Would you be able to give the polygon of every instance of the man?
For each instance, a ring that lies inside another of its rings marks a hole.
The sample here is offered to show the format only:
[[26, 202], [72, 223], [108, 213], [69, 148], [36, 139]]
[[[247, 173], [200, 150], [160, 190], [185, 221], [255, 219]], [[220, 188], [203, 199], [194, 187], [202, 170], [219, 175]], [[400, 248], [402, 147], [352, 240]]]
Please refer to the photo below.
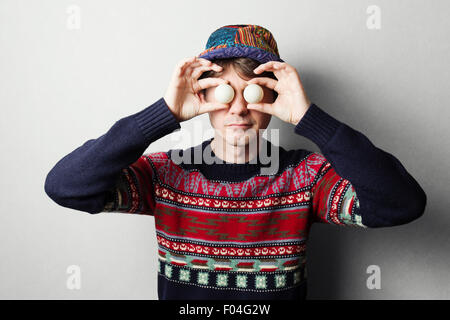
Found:
[[[185, 59], [177, 65], [164, 97], [142, 111], [117, 121], [107, 133], [96, 139], [91, 139], [59, 161], [46, 177], [45, 191], [57, 204], [90, 213], [121, 212], [154, 216], [158, 243], [158, 294], [160, 299], [304, 299], [306, 295], [306, 244], [311, 224], [317, 222], [371, 228], [405, 224], [421, 216], [426, 206], [426, 195], [419, 185], [394, 156], [376, 147], [361, 133], [332, 117], [307, 98], [296, 69], [280, 59], [275, 39], [267, 29], [253, 25], [230, 25], [218, 29], [210, 36], [205, 50], [199, 56]], [[215, 136], [192, 148], [141, 155], [152, 142], [180, 128], [179, 123], [208, 112], [215, 131]], [[310, 139], [319, 146], [322, 154], [300, 149], [287, 151], [261, 139], [260, 132], [268, 126], [272, 115], [295, 126], [294, 132]], [[263, 173], [264, 165], [260, 158], [260, 147], [267, 144], [276, 152], [276, 173]], [[243, 95], [244, 88], [253, 83], [263, 87], [264, 99], [258, 103], [247, 103]], [[230, 103], [221, 103], [215, 100], [214, 90], [221, 84], [229, 84], [235, 92]], [[202, 154], [210, 154], [214, 162], [194, 161], [198, 150]], [[248, 147], [256, 141], [257, 149]]]

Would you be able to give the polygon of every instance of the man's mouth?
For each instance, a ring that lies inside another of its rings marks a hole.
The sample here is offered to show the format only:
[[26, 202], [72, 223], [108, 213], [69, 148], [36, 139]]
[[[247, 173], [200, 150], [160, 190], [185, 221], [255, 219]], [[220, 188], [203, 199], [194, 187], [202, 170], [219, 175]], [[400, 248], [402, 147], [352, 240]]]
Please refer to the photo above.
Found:
[[251, 127], [251, 124], [243, 123], [245, 124], [231, 124], [227, 126], [234, 127], [238, 127], [239, 129], [239, 127], [243, 128], [247, 127]]

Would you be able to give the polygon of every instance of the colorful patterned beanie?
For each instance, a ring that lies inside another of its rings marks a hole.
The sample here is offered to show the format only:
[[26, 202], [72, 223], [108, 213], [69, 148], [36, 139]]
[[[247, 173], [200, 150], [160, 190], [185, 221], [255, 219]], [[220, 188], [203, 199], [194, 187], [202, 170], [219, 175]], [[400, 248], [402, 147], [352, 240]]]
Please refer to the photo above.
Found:
[[227, 25], [218, 29], [211, 34], [207, 42], [205, 50], [200, 53], [197, 57], [209, 60], [217, 59], [241, 57], [246, 57], [254, 59], [261, 63], [265, 63], [269, 61], [277, 61], [284, 62], [280, 57], [275, 39], [270, 31], [263, 27], [256, 25], [245, 25]]

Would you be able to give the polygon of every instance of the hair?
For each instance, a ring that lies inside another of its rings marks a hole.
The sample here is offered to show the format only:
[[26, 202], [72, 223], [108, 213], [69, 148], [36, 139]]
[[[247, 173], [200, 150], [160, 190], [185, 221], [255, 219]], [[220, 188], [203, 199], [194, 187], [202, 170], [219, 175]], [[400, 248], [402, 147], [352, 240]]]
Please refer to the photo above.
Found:
[[[252, 71], [261, 64], [260, 62], [251, 58], [243, 57], [239, 57], [237, 58], [232, 58], [216, 59], [212, 60], [212, 62], [223, 67], [224, 68], [232, 65], [240, 77], [244, 78], [267, 77], [277, 80], [273, 72], [265, 71], [260, 74], [256, 74]], [[222, 72], [217, 72], [213, 70], [208, 70], [202, 74], [199, 78], [200, 79], [211, 77], [216, 77], [222, 74]], [[278, 93], [272, 89], [274, 96], [274, 101], [277, 99]]]

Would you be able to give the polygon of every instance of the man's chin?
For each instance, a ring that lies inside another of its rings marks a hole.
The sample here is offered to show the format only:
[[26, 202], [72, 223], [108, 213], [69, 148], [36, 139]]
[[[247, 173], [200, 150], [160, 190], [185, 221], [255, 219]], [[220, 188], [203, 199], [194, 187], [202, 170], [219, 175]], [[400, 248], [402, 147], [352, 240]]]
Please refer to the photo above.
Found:
[[256, 131], [251, 129], [247, 130], [237, 130], [232, 132], [228, 131], [227, 130], [226, 136], [226, 140], [227, 144], [235, 146], [243, 146], [248, 145], [251, 141], [255, 141], [256, 135]]

